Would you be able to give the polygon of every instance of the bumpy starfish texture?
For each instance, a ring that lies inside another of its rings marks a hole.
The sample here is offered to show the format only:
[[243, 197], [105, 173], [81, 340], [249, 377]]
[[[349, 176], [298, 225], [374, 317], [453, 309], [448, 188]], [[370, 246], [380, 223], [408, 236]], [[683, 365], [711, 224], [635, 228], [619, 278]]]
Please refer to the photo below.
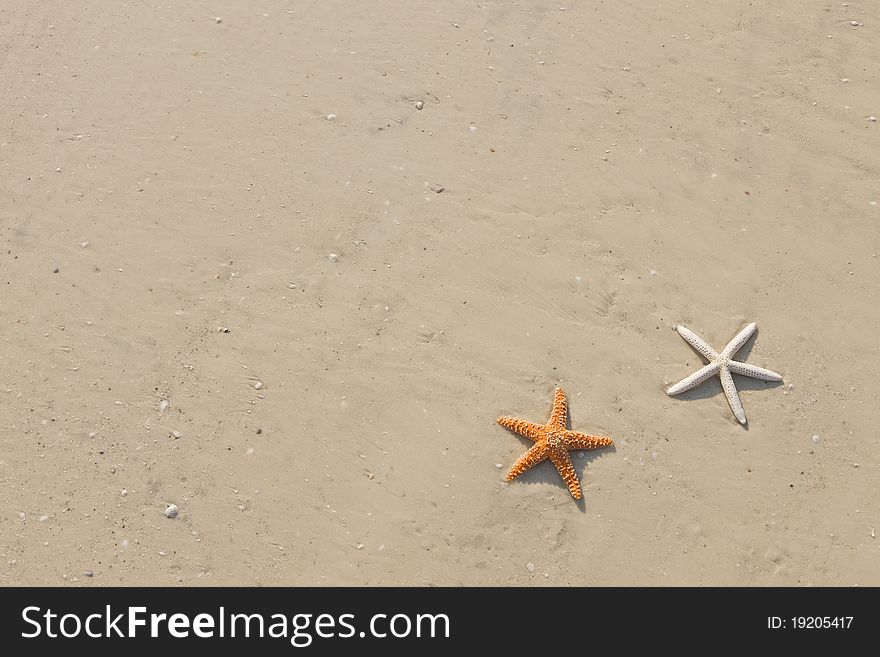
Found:
[[496, 420], [500, 425], [536, 442], [524, 455], [517, 460], [506, 477], [507, 482], [512, 480], [526, 470], [548, 459], [554, 464], [573, 497], [578, 501], [582, 496], [581, 486], [568, 452], [573, 449], [595, 449], [613, 444], [613, 440], [608, 437], [591, 435], [566, 429], [567, 403], [564, 391], [557, 387], [549, 421], [544, 426], [511, 417], [500, 417]]
[[683, 326], [677, 326], [676, 330], [681, 336], [688, 343], [709, 362], [702, 368], [669, 388], [666, 394], [675, 395], [687, 391], [715, 375], [719, 375], [722, 387], [731, 408], [737, 420], [744, 425], [746, 421], [746, 416], [731, 374], [737, 374], [767, 381], [781, 381], [783, 376], [770, 370], [733, 360], [733, 356], [748, 340], [756, 330], [756, 323], [752, 322], [740, 331], [727, 345], [720, 354], [694, 333]]

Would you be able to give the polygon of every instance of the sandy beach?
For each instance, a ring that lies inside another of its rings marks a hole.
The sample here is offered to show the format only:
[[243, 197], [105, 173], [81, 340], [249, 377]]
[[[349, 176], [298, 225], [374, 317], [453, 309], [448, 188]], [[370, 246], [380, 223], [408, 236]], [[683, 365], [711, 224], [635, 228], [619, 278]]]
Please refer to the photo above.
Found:
[[[880, 404], [875, 366], [880, 355], [880, 7], [864, 2], [587, 2], [295, 2], [287, 0], [98, 3], [6, 1], [0, 28], [0, 491], [0, 586], [236, 585], [821, 586], [880, 585]], [[571, 454], [585, 499], [575, 502], [551, 462], [538, 465], [507, 484], [505, 474], [531, 443], [495, 423], [503, 415], [545, 424], [557, 385], [568, 394], [571, 430], [613, 437], [613, 447]], [[759, 330], [736, 357], [783, 374], [782, 384], [734, 377], [749, 424], [736, 422], [717, 377], [673, 398], [665, 390], [704, 364], [673, 327], [684, 324], [719, 350], [749, 321]]]

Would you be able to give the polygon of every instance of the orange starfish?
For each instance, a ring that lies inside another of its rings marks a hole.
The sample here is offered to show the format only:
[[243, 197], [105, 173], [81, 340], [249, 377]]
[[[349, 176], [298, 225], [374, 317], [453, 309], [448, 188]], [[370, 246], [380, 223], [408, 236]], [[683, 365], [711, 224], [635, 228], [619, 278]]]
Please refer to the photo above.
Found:
[[500, 425], [536, 442], [525, 454], [518, 459], [506, 477], [508, 482], [530, 468], [549, 458], [560, 474], [573, 497], [578, 501], [582, 496], [581, 486], [568, 452], [573, 449], [594, 449], [611, 445], [614, 441], [608, 437], [591, 435], [566, 429], [567, 401], [563, 390], [557, 386], [549, 422], [543, 426], [512, 417], [500, 417], [496, 420]]

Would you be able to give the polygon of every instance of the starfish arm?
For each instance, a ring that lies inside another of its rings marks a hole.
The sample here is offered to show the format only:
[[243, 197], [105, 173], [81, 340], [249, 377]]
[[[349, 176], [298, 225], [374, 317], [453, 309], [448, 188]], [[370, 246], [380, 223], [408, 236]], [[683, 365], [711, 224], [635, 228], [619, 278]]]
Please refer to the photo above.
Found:
[[728, 361], [728, 367], [732, 373], [750, 377], [766, 381], [781, 381], [783, 376], [770, 370], [753, 365], [736, 361]]
[[720, 370], [720, 365], [716, 362], [712, 362], [672, 386], [667, 390], [667, 394], [671, 396], [684, 392], [698, 385], [716, 374]]
[[555, 396], [550, 418], [548, 424], [564, 428], [567, 414], [567, 402], [565, 394], [561, 388], [557, 387], [555, 390]]
[[756, 323], [752, 322], [742, 329], [727, 345], [722, 352], [722, 357], [729, 359], [743, 346], [754, 333], [756, 329]]
[[718, 353], [709, 345], [705, 341], [690, 330], [683, 326], [679, 325], [676, 330], [686, 342], [688, 342], [696, 351], [704, 356], [707, 360], [712, 361], [718, 358]]
[[544, 429], [542, 426], [516, 418], [503, 416], [497, 419], [498, 424], [518, 434], [536, 441], [543, 435]]
[[591, 435], [585, 433], [572, 431], [566, 431], [564, 435], [564, 441], [567, 449], [595, 449], [606, 446], [612, 445], [613, 441], [610, 437]]
[[726, 366], [720, 369], [720, 376], [721, 384], [730, 406], [737, 420], [742, 424], [746, 424], [746, 416], [730, 371]]
[[545, 443], [536, 443], [523, 455], [517, 460], [507, 475], [505, 480], [510, 481], [521, 474], [526, 470], [543, 461], [547, 458], [547, 451]]
[[552, 451], [549, 455], [551, 460], [560, 474], [568, 489], [572, 496], [577, 500], [581, 499], [582, 495], [581, 486], [570, 457], [565, 449]]

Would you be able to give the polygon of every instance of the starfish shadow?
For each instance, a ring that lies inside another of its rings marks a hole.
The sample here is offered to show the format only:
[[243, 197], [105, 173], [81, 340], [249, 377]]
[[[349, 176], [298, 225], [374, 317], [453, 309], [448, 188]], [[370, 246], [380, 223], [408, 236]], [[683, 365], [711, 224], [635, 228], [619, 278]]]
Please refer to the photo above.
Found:
[[[550, 484], [559, 489], [560, 493], [570, 499], [572, 498], [568, 489], [554, 466], [548, 459], [537, 466], [530, 469], [518, 476], [511, 484], [519, 483], [530, 484]], [[586, 511], [586, 500], [588, 492], [584, 477], [587, 466], [594, 460], [606, 454], [616, 452], [616, 446], [613, 445], [596, 450], [584, 450], [585, 458], [578, 458], [577, 453], [582, 450], [573, 450], [569, 452], [581, 485], [582, 495], [581, 500], [575, 500], [578, 508], [582, 513]]]
[[[719, 395], [724, 398], [724, 393], [719, 380], [716, 376], [714, 379], [705, 382], [696, 388], [675, 396], [674, 401], [683, 403], [688, 401], [713, 398]], [[774, 388], [784, 384], [784, 382], [772, 382], [762, 381], [738, 375], [733, 375], [738, 392]], [[749, 430], [748, 413], [746, 424], [740, 424], [730, 410], [727, 400], [724, 399], [724, 406], [727, 411], [726, 418], [730, 424], [740, 427], [747, 431]], [[665, 388], [661, 391], [665, 394]]]

